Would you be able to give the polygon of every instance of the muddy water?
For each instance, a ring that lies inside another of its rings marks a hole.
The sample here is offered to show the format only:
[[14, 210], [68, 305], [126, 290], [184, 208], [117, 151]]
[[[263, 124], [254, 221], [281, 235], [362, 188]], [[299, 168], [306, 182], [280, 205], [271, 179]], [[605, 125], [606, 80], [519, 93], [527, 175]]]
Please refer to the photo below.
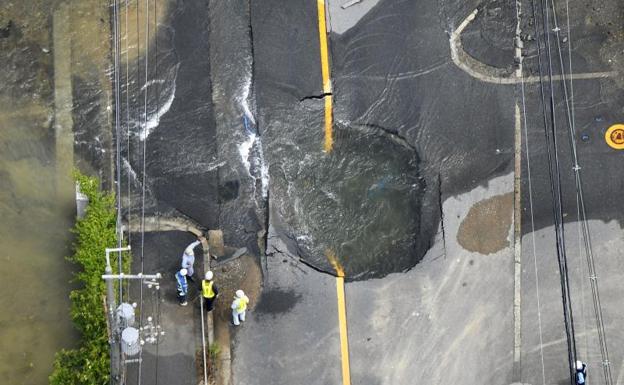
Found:
[[72, 199], [71, 190], [59, 195], [56, 188], [54, 160], [50, 151], [48, 132], [49, 122], [41, 106], [18, 103], [17, 112], [0, 109], [0, 214], [0, 274], [2, 278], [0, 286], [0, 345], [0, 382], [4, 384], [45, 384], [50, 373], [54, 354], [59, 348], [71, 346], [76, 339], [69, 317], [69, 291], [70, 267], [63, 257], [67, 255], [71, 239], [69, 229], [72, 223]]
[[[0, 307], [0, 383], [9, 385], [28, 384], [47, 384], [56, 350], [73, 347], [79, 341], [69, 316], [70, 302], [68, 298], [72, 267], [64, 258], [69, 255], [72, 238], [70, 231], [74, 221], [75, 209], [73, 184], [69, 176], [75, 160], [87, 170], [84, 153], [105, 154], [94, 150], [93, 143], [80, 147], [81, 135], [85, 135], [85, 127], [100, 127], [105, 131], [108, 75], [106, 69], [110, 51], [107, 45], [108, 9], [106, 4], [95, 6], [96, 1], [68, 2], [41, 0], [30, 0], [21, 2], [0, 2], [0, 218]], [[90, 88], [96, 97], [81, 98]], [[102, 135], [98, 141], [100, 148], [105, 146], [106, 138]], [[63, 13], [57, 13], [62, 4], [68, 5]], [[62, 26], [62, 36], [58, 36], [58, 25]], [[87, 150], [74, 153], [74, 148]]]

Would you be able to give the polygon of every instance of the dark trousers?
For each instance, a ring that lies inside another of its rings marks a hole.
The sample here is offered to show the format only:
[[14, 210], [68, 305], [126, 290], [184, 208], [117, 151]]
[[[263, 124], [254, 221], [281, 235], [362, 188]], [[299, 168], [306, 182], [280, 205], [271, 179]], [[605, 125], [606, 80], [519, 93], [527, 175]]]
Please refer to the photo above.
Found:
[[210, 298], [205, 298], [205, 307], [208, 312], [212, 311], [214, 307], [214, 304], [216, 297], [217, 296]]
[[179, 303], [181, 304], [185, 302], [186, 302], [186, 295], [179, 292], [178, 293]]

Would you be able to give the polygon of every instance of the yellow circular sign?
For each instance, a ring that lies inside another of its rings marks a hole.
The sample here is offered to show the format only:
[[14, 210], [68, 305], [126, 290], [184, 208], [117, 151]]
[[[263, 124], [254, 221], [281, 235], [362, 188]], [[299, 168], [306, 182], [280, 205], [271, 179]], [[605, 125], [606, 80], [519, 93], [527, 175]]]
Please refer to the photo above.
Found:
[[620, 150], [624, 149], [624, 124], [616, 124], [608, 128], [605, 134], [605, 139], [608, 145], [613, 148]]

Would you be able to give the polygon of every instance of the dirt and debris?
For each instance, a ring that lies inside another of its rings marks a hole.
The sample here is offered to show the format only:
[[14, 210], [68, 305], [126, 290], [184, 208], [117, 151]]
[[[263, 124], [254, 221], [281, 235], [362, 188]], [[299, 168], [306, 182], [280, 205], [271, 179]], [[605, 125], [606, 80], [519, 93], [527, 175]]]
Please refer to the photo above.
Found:
[[458, 243], [467, 250], [484, 254], [491, 254], [501, 250], [509, 246], [509, 231], [512, 221], [513, 196], [512, 192], [483, 200], [473, 205], [461, 224], [457, 236]]
[[261, 295], [262, 285], [262, 271], [258, 259], [245, 253], [238, 258], [234, 258], [212, 267], [215, 278], [215, 282], [219, 290], [219, 297], [215, 306], [215, 323], [219, 322], [223, 322], [227, 323], [231, 322], [231, 311], [230, 306], [236, 291], [241, 288], [250, 299], [249, 310], [253, 310], [256, 306]]

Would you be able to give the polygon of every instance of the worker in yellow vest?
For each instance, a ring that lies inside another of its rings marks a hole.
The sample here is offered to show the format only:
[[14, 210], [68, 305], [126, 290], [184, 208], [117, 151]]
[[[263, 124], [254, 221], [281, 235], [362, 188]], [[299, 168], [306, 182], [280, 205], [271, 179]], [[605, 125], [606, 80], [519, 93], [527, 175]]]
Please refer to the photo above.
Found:
[[205, 305], [208, 312], [213, 310], [215, 301], [219, 293], [218, 289], [213, 280], [213, 272], [208, 270], [205, 274], [205, 278], [202, 282], [202, 295], [205, 301]]
[[231, 306], [232, 310], [233, 319], [233, 323], [235, 326], [239, 326], [241, 322], [245, 322], [245, 314], [249, 303], [249, 299], [242, 290], [237, 290], [234, 299]]

